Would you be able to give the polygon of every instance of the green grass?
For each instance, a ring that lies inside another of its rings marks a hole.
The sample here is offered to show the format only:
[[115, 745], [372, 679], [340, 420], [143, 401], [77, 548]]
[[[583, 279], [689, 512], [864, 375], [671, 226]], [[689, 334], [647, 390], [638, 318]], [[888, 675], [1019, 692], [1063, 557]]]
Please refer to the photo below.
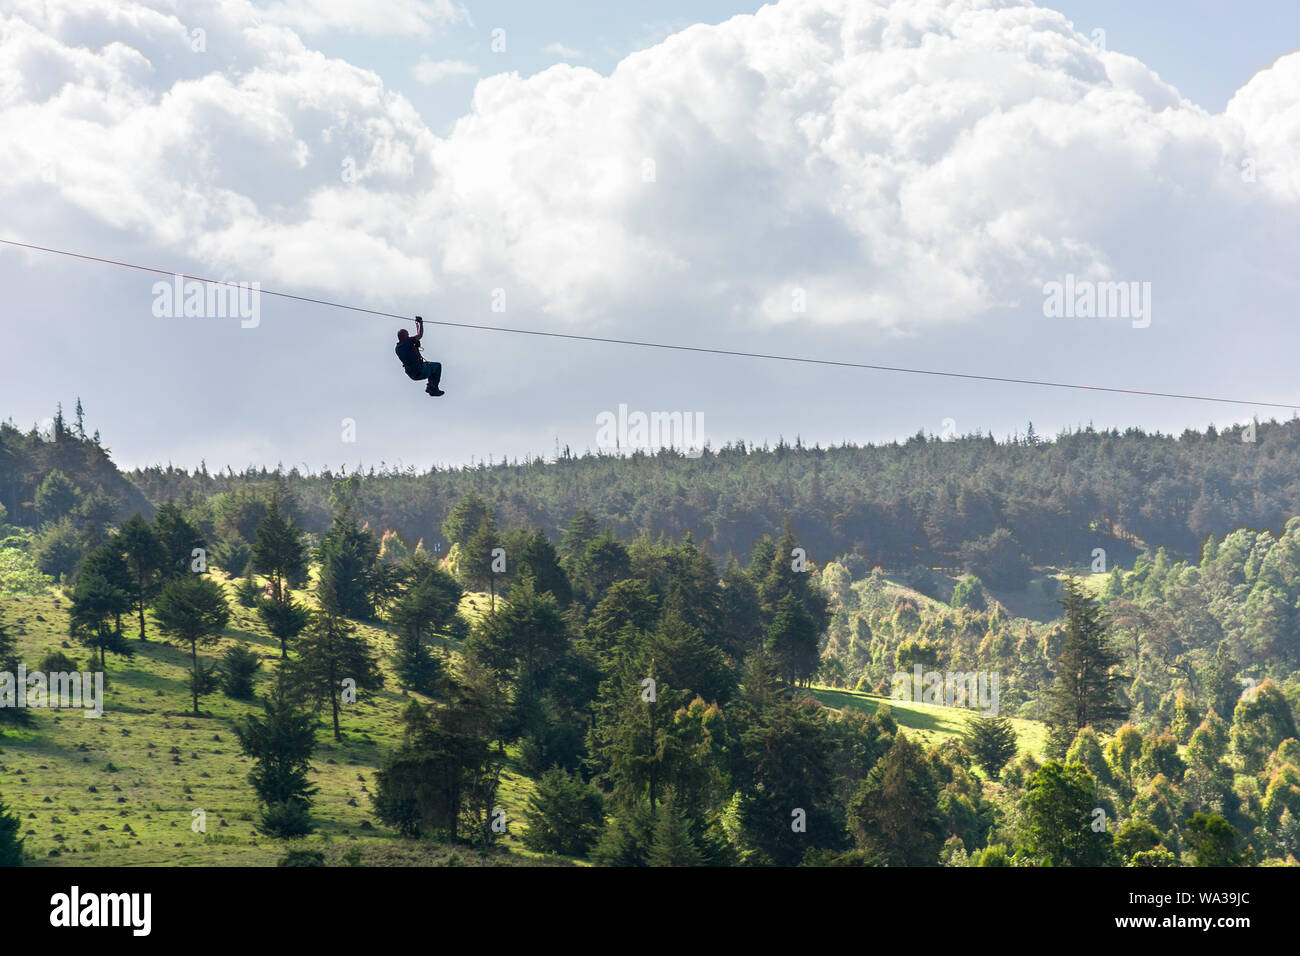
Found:
[[[1109, 573], [1090, 573], [1079, 575], [1079, 580], [1087, 594], [1096, 599], [1100, 598], [1109, 580]], [[1058, 576], [1063, 580], [1068, 576], [1063, 574]]]
[[[393, 637], [383, 628], [358, 624], [358, 631], [379, 651], [386, 689], [364, 694], [341, 713], [342, 742], [335, 742], [326, 713], [319, 727], [312, 782], [318, 789], [312, 811], [318, 832], [301, 841], [276, 841], [254, 832], [258, 804], [246, 777], [252, 764], [240, 751], [232, 723], [261, 706], [229, 699], [219, 692], [203, 697], [195, 718], [185, 682], [189, 664], [188, 649], [166, 643], [147, 615], [148, 642], [138, 641], [135, 621], [124, 622], [136, 654], [131, 660], [108, 656], [103, 718], [91, 719], [71, 710], [34, 710], [30, 727], [5, 730], [0, 739], [0, 795], [21, 821], [26, 851], [40, 863], [55, 865], [274, 865], [289, 848], [318, 848], [336, 865], [358, 849], [363, 865], [435, 865], [480, 862], [472, 849], [403, 839], [375, 822], [369, 798], [377, 768], [401, 739], [400, 713], [410, 698], [397, 689], [388, 657]], [[77, 660], [82, 671], [98, 669], [88, 650], [67, 640], [67, 599], [58, 591], [4, 597], [4, 620], [17, 641], [20, 659], [33, 671], [46, 653], [57, 649]], [[232, 619], [218, 645], [200, 648], [201, 659], [214, 660], [232, 643], [245, 642], [266, 659], [257, 679], [257, 693], [266, 692], [280, 653], [253, 611], [234, 602], [232, 582], [216, 575], [231, 590]], [[503, 774], [498, 804], [505, 808], [509, 831], [492, 863], [517, 865], [539, 862], [517, 842], [532, 781], [518, 772], [512, 756]], [[206, 812], [206, 834], [192, 832], [193, 810]], [[473, 611], [486, 606], [486, 596], [470, 596], [465, 610]]]
[[[960, 735], [965, 729], [967, 717], [976, 712], [969, 709], [891, 699], [854, 691], [814, 686], [810, 691], [823, 705], [839, 710], [850, 707], [873, 715], [882, 704], [888, 704], [897, 723], [911, 737], [920, 739], [930, 746], [938, 745], [945, 739]], [[1046, 727], [1038, 722], [1011, 717], [1012, 724], [1016, 731], [1021, 752], [1028, 752], [1041, 760], [1046, 737]]]

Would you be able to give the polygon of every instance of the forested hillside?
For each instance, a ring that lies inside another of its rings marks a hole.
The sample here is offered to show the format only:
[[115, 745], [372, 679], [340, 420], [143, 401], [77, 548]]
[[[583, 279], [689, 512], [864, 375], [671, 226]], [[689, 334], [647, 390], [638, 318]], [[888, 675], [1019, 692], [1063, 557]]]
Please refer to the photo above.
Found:
[[[34, 528], [44, 523], [64, 518], [107, 524], [139, 510], [151, 515], [153, 506], [143, 493], [120, 472], [99, 440], [99, 434], [87, 435], [78, 401], [78, 414], [72, 426], [65, 422], [61, 408], [42, 430], [21, 431], [9, 423], [0, 423], [0, 506], [6, 510], [9, 522]], [[41, 488], [53, 474], [76, 477], [75, 483], [53, 482], [41, 495]]]
[[[499, 524], [539, 527], [556, 536], [581, 508], [618, 535], [690, 533], [718, 558], [745, 557], [763, 534], [777, 535], [788, 516], [802, 545], [821, 561], [849, 552], [889, 566], [960, 565], [992, 583], [1022, 587], [1031, 565], [1087, 566], [1093, 548], [1106, 545], [1117, 557], [1163, 546], [1175, 557], [1195, 558], [1204, 538], [1243, 527], [1280, 529], [1286, 519], [1300, 512], [1300, 421], [1259, 424], [1253, 442], [1244, 442], [1242, 428], [1171, 436], [1086, 429], [1045, 441], [1033, 435], [999, 443], [986, 435], [945, 441], [919, 436], [898, 445], [822, 448], [783, 444], [768, 449], [732, 444], [692, 459], [673, 452], [626, 457], [564, 455], [552, 462], [502, 463], [428, 473], [367, 471], [357, 499], [362, 520], [434, 547], [451, 506], [472, 490], [493, 506]], [[239, 496], [264, 492], [272, 476], [266, 472], [198, 474], [157, 466], [128, 476], [154, 503], [191, 496], [219, 508], [237, 508]], [[287, 476], [309, 531], [323, 531], [330, 519], [330, 492], [342, 474], [303, 475], [291, 470]]]
[[[1261, 426], [1254, 445], [1234, 436], [1083, 433], [1000, 445], [981, 438], [872, 448], [727, 450], [697, 458], [572, 459], [418, 475], [194, 474], [155, 468], [131, 476], [150, 501], [115, 484], [99, 442], [64, 427], [48, 436], [5, 432], [15, 512], [0, 512], [0, 671], [99, 671], [108, 682], [102, 723], [35, 709], [0, 708], [0, 859], [59, 861], [81, 852], [101, 862], [448, 862], [461, 850], [498, 863], [579, 861], [604, 865], [1294, 865], [1300, 852], [1300, 507], [1293, 506], [1296, 424]], [[188, 842], [177, 815], [216, 807], [220, 831]], [[1224, 514], [1248, 514], [1264, 529], [1212, 531]], [[944, 691], [968, 680], [974, 700]]]

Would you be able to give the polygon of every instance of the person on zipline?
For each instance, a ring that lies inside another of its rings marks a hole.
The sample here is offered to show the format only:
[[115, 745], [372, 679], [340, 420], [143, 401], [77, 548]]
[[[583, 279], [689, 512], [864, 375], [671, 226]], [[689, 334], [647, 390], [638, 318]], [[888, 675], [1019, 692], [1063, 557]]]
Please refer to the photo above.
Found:
[[429, 380], [425, 391], [432, 396], [439, 397], [446, 393], [439, 386], [442, 369], [441, 363], [424, 361], [421, 352], [420, 341], [424, 333], [422, 317], [416, 316], [417, 333], [411, 337], [405, 328], [398, 331], [398, 341], [395, 351], [409, 378], [416, 380]]

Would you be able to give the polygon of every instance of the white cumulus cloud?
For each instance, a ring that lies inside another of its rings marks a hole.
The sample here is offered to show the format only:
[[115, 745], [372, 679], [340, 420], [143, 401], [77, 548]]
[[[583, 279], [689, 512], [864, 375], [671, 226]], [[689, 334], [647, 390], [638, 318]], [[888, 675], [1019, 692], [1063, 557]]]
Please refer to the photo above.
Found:
[[476, 74], [478, 70], [474, 65], [463, 61], [453, 60], [434, 61], [426, 57], [421, 57], [414, 69], [414, 75], [418, 82], [427, 85], [435, 84], [448, 77], [470, 75]]
[[543, 47], [542, 52], [551, 55], [567, 59], [571, 59], [580, 58], [582, 55], [580, 51], [566, 46], [559, 42], [555, 42]]
[[[1297, 225], [1295, 159], [1300, 143], [1300, 55], [1286, 56], [1255, 76], [1218, 116], [1198, 108], [1133, 57], [1099, 50], [1056, 12], [1014, 0], [784, 0], [715, 26], [695, 25], [623, 60], [609, 75], [561, 64], [531, 76], [508, 73], [480, 79], [470, 109], [444, 138], [431, 134], [411, 105], [373, 72], [318, 54], [298, 36], [331, 24], [359, 30], [382, 14], [430, 25], [460, 16], [451, 3], [277, 4], [258, 7], [237, 0], [187, 5], [185, 20], [165, 0], [18, 0], [0, 20], [0, 202], [42, 236], [81, 215], [266, 282], [369, 295], [508, 289], [512, 303], [581, 324], [636, 314], [708, 316], [718, 323], [854, 325], [904, 334], [1034, 304], [1044, 282], [1063, 275], [1153, 281], [1167, 303], [1205, 300], [1185, 279], [1204, 276], [1225, 241], [1268, 258], [1294, 253], [1295, 229], [1278, 245], [1277, 220]], [[472, 70], [466, 63], [423, 60], [414, 69], [423, 83]], [[1229, 303], [1237, 277], [1224, 274], [1214, 295]], [[206, 53], [191, 52], [191, 30], [206, 29]]]

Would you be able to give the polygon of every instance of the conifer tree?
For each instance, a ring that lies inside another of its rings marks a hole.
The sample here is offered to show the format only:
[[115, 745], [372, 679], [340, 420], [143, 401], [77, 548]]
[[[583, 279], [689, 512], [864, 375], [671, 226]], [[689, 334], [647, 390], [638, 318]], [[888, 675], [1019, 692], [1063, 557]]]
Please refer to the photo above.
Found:
[[968, 718], [964, 738], [972, 756], [991, 778], [996, 779], [1007, 762], [1015, 756], [1017, 751], [1017, 736], [1010, 719], [1004, 716], [973, 716]]
[[263, 805], [262, 829], [274, 836], [303, 836], [312, 829], [308, 813], [316, 788], [310, 785], [307, 775], [312, 769], [310, 762], [316, 746], [315, 717], [295, 707], [293, 696], [283, 675], [263, 702], [264, 716], [249, 715], [234, 726], [242, 752], [253, 760], [255, 765], [248, 778]]
[[538, 777], [526, 811], [527, 828], [523, 836], [524, 845], [536, 852], [555, 853], [573, 856], [584, 856], [599, 837], [603, 824], [603, 799], [601, 793], [576, 774], [557, 767], [543, 773]]
[[261, 657], [245, 645], [234, 645], [225, 652], [219, 664], [222, 688], [229, 697], [240, 700], [248, 700], [254, 696], [253, 685], [254, 676], [261, 666]]
[[702, 856], [691, 837], [689, 821], [679, 809], [673, 796], [669, 793], [660, 804], [656, 814], [652, 840], [649, 851], [648, 864], [652, 867], [686, 867], [699, 866], [702, 862]]
[[122, 631], [121, 615], [131, 610], [131, 575], [125, 559], [115, 546], [105, 543], [87, 555], [78, 574], [72, 597], [72, 605], [69, 612], [70, 635], [88, 647], [99, 651], [101, 670], [105, 665], [105, 654], [110, 651], [129, 658], [133, 652]]
[[161, 542], [148, 522], [138, 512], [122, 524], [115, 539], [124, 554], [133, 579], [132, 599], [138, 618], [140, 640], [146, 640], [144, 608], [155, 599], [161, 590], [163, 570], [166, 556]]
[[291, 598], [281, 601], [270, 598], [256, 600], [256, 607], [259, 616], [271, 635], [280, 642], [281, 660], [287, 660], [287, 650], [289, 643], [294, 641], [310, 623], [311, 617], [308, 609]]
[[442, 527], [449, 548], [453, 543], [465, 546], [484, 520], [490, 519], [492, 513], [490, 508], [481, 496], [471, 491], [461, 498], [449, 513]]
[[193, 573], [194, 549], [205, 547], [203, 534], [186, 516], [181, 507], [174, 502], [170, 501], [160, 507], [155, 516], [153, 529], [163, 549], [163, 577], [169, 580]]
[[901, 734], [886, 754], [873, 767], [847, 809], [850, 827], [860, 848], [878, 855], [892, 866], [929, 866], [936, 864], [944, 838], [944, 824], [939, 807], [939, 785], [929, 764], [920, 748]]
[[[16, 639], [9, 634], [3, 621], [0, 619], [0, 674], [15, 675], [12, 679], [16, 680], [19, 657], [17, 651]], [[31, 719], [30, 712], [26, 707], [8, 706], [0, 706], [0, 736], [3, 736], [3, 725], [7, 723], [14, 726], [23, 726], [29, 724]], [[27, 688], [14, 686], [14, 694], [26, 694]]]
[[268, 579], [272, 590], [271, 599], [283, 605], [288, 599], [287, 582], [295, 580], [305, 573], [307, 566], [307, 554], [302, 542], [302, 533], [295, 520], [282, 514], [281, 494], [276, 491], [267, 507], [267, 511], [258, 526], [252, 552], [254, 570]]
[[216, 642], [229, 621], [230, 613], [222, 588], [207, 575], [190, 574], [172, 580], [165, 585], [155, 608], [160, 627], [164, 632], [188, 644], [191, 651], [191, 687], [194, 715], [199, 716], [198, 701], [202, 692], [211, 688], [210, 676], [205, 679], [205, 667], [199, 663], [197, 652], [199, 644], [209, 645]]
[[406, 559], [399, 568], [399, 574], [406, 584], [406, 590], [390, 605], [387, 616], [389, 623], [398, 631], [394, 656], [397, 674], [403, 686], [427, 694], [433, 693], [442, 670], [441, 663], [431, 655], [431, 640], [437, 635], [446, 636], [461, 629], [463, 623], [458, 616], [459, 605], [464, 592], [459, 583], [424, 553], [418, 550]]
[[567, 576], [560, 563], [558, 552], [544, 533], [540, 529], [527, 536], [520, 554], [514, 562], [520, 574], [527, 572], [533, 577], [537, 591], [550, 593], [561, 608], [567, 608], [572, 599], [572, 588]]
[[329, 580], [328, 588], [332, 593], [339, 614], [353, 619], [368, 620], [373, 617], [378, 580], [377, 573], [379, 546], [374, 534], [359, 524], [351, 507], [344, 505], [338, 512], [320, 547], [321, 581]]
[[1127, 709], [1121, 702], [1123, 678], [1115, 671], [1121, 659], [1108, 645], [1108, 637], [1100, 606], [1086, 593], [1077, 578], [1069, 578], [1065, 584], [1065, 597], [1059, 601], [1065, 611], [1065, 640], [1056, 663], [1056, 680], [1047, 717], [1049, 728], [1048, 753], [1055, 757], [1063, 757], [1081, 728], [1091, 726], [1100, 733], [1109, 730], [1126, 717]]
[[289, 663], [289, 676], [294, 687], [318, 706], [328, 705], [331, 711], [334, 739], [341, 740], [339, 713], [346, 696], [358, 690], [378, 689], [384, 684], [371, 647], [357, 634], [355, 626], [340, 615], [337, 600], [332, 596], [328, 577], [322, 583], [321, 610], [313, 615], [312, 623], [298, 640], [298, 657]]
[[15, 867], [23, 864], [23, 848], [24, 838], [20, 837], [21, 827], [21, 822], [15, 814], [11, 813], [1, 798], [0, 801], [0, 867]]
[[496, 569], [498, 565], [498, 556], [496, 552], [502, 541], [490, 516], [485, 518], [463, 546], [461, 569], [466, 585], [477, 591], [486, 590], [490, 591], [490, 606], [494, 614], [498, 573]]

